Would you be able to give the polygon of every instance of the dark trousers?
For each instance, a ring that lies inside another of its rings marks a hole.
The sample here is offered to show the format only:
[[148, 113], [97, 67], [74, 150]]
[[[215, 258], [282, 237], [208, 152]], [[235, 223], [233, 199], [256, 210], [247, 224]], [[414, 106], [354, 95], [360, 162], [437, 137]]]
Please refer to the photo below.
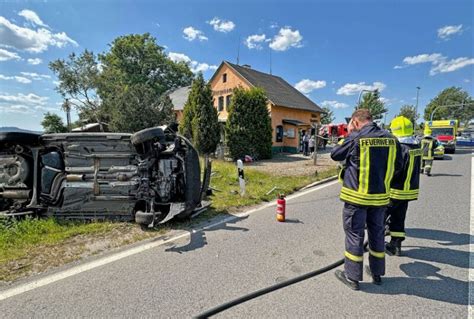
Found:
[[402, 242], [405, 238], [405, 223], [406, 215], [408, 207], [408, 201], [398, 200], [392, 200], [387, 210], [387, 216], [389, 216], [389, 225], [390, 235], [392, 239], [397, 239]]
[[308, 141], [304, 141], [303, 144], [303, 152], [306, 157], [308, 155], [309, 143]]
[[373, 275], [385, 275], [385, 254], [384, 231], [385, 207], [370, 207], [356, 206], [345, 202], [343, 212], [343, 222], [345, 234], [345, 270], [347, 277], [353, 280], [360, 281], [363, 279], [363, 256], [364, 250], [363, 246], [365, 231], [363, 230], [367, 224], [369, 244], [369, 263], [371, 271]]

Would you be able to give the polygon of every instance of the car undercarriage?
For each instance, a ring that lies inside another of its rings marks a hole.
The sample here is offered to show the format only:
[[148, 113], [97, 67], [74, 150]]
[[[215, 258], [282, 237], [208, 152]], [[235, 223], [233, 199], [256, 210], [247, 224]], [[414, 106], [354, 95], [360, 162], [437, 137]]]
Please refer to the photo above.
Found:
[[201, 205], [202, 186], [198, 153], [188, 140], [164, 126], [145, 129], [134, 134], [118, 133], [63, 133], [39, 135], [30, 133], [10, 132], [0, 134], [0, 214], [7, 216], [18, 216], [32, 214], [68, 219], [93, 220], [103, 219], [127, 221], [133, 220], [143, 225], [152, 225], [158, 222], [165, 222], [174, 217], [187, 218]]

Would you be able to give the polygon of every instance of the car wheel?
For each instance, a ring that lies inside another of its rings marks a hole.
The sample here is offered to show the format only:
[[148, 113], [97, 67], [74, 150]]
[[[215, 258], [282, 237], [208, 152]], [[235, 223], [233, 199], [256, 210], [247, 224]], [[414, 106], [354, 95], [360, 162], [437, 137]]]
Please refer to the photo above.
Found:
[[175, 217], [179, 220], [184, 220], [189, 218], [192, 214], [195, 208], [200, 204], [201, 200], [201, 188], [200, 171], [199, 156], [197, 152], [192, 145], [188, 145], [188, 150], [187, 155], [185, 161], [186, 177], [185, 194], [185, 199], [186, 207], [184, 211]]
[[153, 221], [153, 213], [148, 213], [141, 211], [137, 211], [135, 214], [135, 222], [138, 224], [142, 226], [146, 226], [150, 225]]
[[41, 135], [40, 134], [25, 132], [3, 132], [1, 133], [0, 134], [0, 143], [11, 143], [29, 145], [34, 145], [39, 144], [40, 137]]
[[155, 128], [150, 128], [142, 130], [133, 134], [131, 137], [131, 143], [135, 146], [139, 145], [148, 141], [155, 139], [163, 139], [165, 138], [165, 134], [162, 128], [158, 127], [153, 127]]

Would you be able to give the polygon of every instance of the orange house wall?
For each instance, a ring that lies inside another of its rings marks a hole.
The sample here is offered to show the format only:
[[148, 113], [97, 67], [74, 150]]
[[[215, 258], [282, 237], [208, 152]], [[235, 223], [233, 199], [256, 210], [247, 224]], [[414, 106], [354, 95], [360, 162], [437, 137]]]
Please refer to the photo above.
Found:
[[[273, 105], [271, 108], [271, 116], [273, 132], [273, 146], [279, 147], [284, 146], [290, 147], [294, 147], [298, 148], [299, 144], [299, 138], [298, 134], [300, 129], [307, 130], [310, 126], [315, 121], [319, 122], [320, 118], [320, 114], [309, 111], [294, 109]], [[277, 125], [283, 125], [285, 133], [288, 128], [294, 128], [295, 132], [295, 138], [283, 137], [283, 141], [279, 143], [276, 142], [276, 136], [275, 131]], [[283, 119], [291, 119], [300, 121], [304, 123], [309, 124], [306, 126], [296, 126], [287, 124], [283, 124]]]
[[[310, 124], [320, 120], [320, 114], [317, 112], [312, 112], [273, 105], [269, 100], [268, 104], [268, 108], [271, 118], [273, 147], [288, 147], [299, 148], [299, 129], [308, 129]], [[219, 72], [214, 76], [214, 80], [210, 83], [213, 93], [214, 103], [214, 107], [218, 108], [218, 100], [219, 96], [224, 96], [224, 109], [218, 113], [219, 120], [224, 121], [227, 119], [228, 115], [226, 101], [226, 95], [232, 95], [231, 90], [240, 86], [248, 90], [251, 86], [231, 69], [227, 65], [223, 65]], [[285, 131], [289, 128], [294, 128], [295, 132], [295, 138], [291, 138], [283, 137], [283, 142], [277, 143], [276, 140], [276, 126], [283, 125]], [[286, 124], [282, 124], [282, 119], [291, 119], [300, 121], [309, 125], [307, 126], [294, 126]], [[227, 81], [223, 83], [223, 74], [227, 73]], [[229, 90], [228, 92], [217, 94], [220, 91], [224, 91]]]
[[[225, 121], [228, 116], [226, 101], [226, 95], [232, 95], [232, 92], [229, 92], [217, 95], [214, 95], [214, 92], [217, 92], [227, 90], [231, 90], [240, 86], [241, 87], [249, 90], [250, 86], [242, 78], [235, 74], [236, 73], [225, 64], [219, 71], [217, 75], [214, 78], [214, 80], [211, 84], [211, 88], [213, 92], [214, 102], [214, 106], [217, 110], [218, 106], [218, 98], [223, 95], [224, 99], [224, 107], [223, 111], [220, 111], [218, 115], [220, 120]], [[224, 83], [222, 78], [224, 73], [228, 74], [227, 75], [227, 81]]]

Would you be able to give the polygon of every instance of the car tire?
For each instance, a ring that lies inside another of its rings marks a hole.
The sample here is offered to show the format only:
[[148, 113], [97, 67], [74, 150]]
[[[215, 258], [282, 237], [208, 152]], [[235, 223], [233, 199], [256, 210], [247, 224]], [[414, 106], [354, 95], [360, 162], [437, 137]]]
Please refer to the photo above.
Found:
[[40, 134], [25, 132], [1, 132], [0, 135], [0, 143], [11, 143], [27, 145], [35, 145], [39, 144], [40, 140]]
[[165, 134], [162, 128], [160, 127], [155, 127], [151, 128], [148, 128], [135, 133], [131, 136], [131, 143], [135, 146], [136, 146], [154, 139], [158, 139], [161, 140], [165, 138]]
[[200, 174], [201, 176], [199, 161], [199, 156], [197, 152], [192, 145], [188, 145], [189, 149], [188, 153], [185, 160], [186, 176], [185, 195], [185, 199], [186, 207], [184, 211], [176, 216], [175, 215], [176, 219], [180, 220], [184, 220], [190, 218], [195, 208], [200, 204], [201, 200], [201, 183]]
[[141, 211], [137, 211], [135, 214], [135, 222], [140, 225], [142, 226], [146, 226], [150, 225], [153, 221], [154, 215], [153, 217], [153, 213], [148, 213]]

